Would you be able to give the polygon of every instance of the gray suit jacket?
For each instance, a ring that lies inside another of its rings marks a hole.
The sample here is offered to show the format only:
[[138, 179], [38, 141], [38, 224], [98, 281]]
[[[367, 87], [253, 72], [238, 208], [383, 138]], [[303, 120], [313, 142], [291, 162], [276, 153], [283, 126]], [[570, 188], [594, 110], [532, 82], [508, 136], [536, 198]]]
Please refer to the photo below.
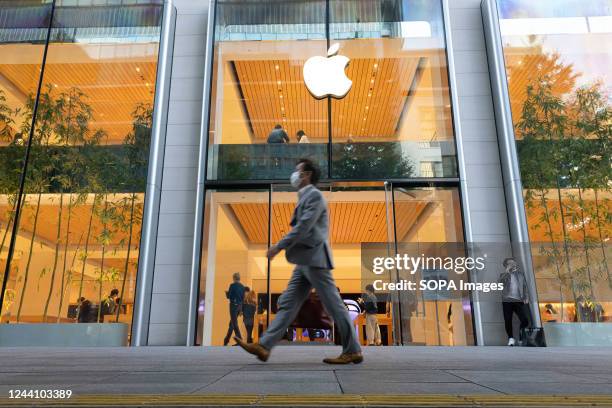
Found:
[[330, 247], [328, 243], [329, 223], [327, 203], [322, 194], [314, 185], [308, 185], [299, 194], [299, 199], [290, 223], [292, 230], [281, 239], [277, 245], [281, 249], [285, 249], [287, 261], [294, 264], [310, 266], [327, 269], [333, 269], [333, 264]]

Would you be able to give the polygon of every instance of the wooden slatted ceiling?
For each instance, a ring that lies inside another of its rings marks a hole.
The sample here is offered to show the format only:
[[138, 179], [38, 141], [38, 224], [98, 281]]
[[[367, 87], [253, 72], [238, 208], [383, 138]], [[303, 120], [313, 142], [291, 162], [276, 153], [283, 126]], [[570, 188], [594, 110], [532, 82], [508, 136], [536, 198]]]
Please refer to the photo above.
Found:
[[[105, 142], [109, 144], [121, 143], [126, 135], [132, 130], [132, 113], [138, 103], [144, 102], [149, 103], [153, 102], [156, 73], [156, 62], [138, 62], [102, 63], [46, 64], [44, 83], [52, 86], [52, 93], [57, 94], [68, 91], [72, 87], [77, 87], [87, 95], [87, 101], [92, 108], [94, 119], [90, 124], [91, 130], [104, 129], [107, 133], [109, 138]], [[22, 94], [27, 95], [36, 91], [32, 84], [33, 72], [38, 71], [39, 65], [24, 64], [18, 65], [14, 64], [0, 65], [0, 74], [17, 87]]]
[[[264, 142], [275, 124], [281, 123], [292, 138], [298, 130], [302, 129], [313, 139], [327, 139], [327, 100], [316, 100], [309, 92], [303, 82], [302, 72], [304, 61], [274, 60], [244, 60], [233, 62], [254, 132], [255, 141]], [[354, 83], [348, 95], [342, 100], [332, 100], [332, 130], [334, 135], [385, 139], [394, 138], [396, 128], [419, 62], [419, 58], [412, 58], [352, 59], [346, 70], [348, 76]]]
[[[59, 215], [59, 202], [53, 205], [41, 205], [36, 226], [36, 239], [53, 247], [57, 240], [57, 231]], [[70, 245], [84, 247], [91, 213], [92, 205], [79, 205], [73, 207], [71, 211], [70, 231], [68, 239]], [[19, 234], [30, 240], [34, 226], [34, 217], [36, 210], [36, 202], [29, 201], [27, 206], [25, 206], [20, 220]], [[98, 216], [94, 216], [91, 224], [89, 246], [94, 249], [99, 247], [98, 239], [102, 234], [104, 227]], [[126, 245], [129, 237], [128, 230], [113, 225], [109, 246]], [[65, 195], [60, 236], [60, 241], [63, 245], [66, 240], [69, 195]], [[140, 238], [140, 226], [135, 223], [132, 233], [132, 249], [137, 248]], [[6, 224], [8, 212], [0, 207], [0, 223], [3, 228]], [[136, 201], [135, 217], [140, 217], [142, 212], [142, 197]], [[129, 206], [121, 211], [129, 217]]]
[[268, 60], [266, 61], [235, 61], [235, 66], [249, 116], [253, 127], [255, 138], [264, 142], [275, 124], [279, 123], [283, 125], [292, 138], [300, 128], [313, 138], [326, 137], [327, 133], [327, 102], [323, 100], [318, 100], [312, 97], [303, 83], [302, 74], [303, 61], [298, 64], [294, 64], [290, 61]]
[[[371, 242], [387, 242], [387, 234], [386, 210], [384, 202], [333, 202], [329, 204], [330, 210], [330, 235], [332, 244]], [[242, 227], [250, 242], [256, 244], [267, 244], [268, 224], [268, 206], [264, 203], [233, 203], [228, 204]], [[429, 203], [421, 201], [407, 201], [396, 203], [396, 214], [402, 214], [396, 219], [398, 240], [404, 238], [419, 215]], [[272, 243], [278, 242], [290, 229], [289, 223], [295, 206], [295, 203], [275, 203], [272, 207]]]

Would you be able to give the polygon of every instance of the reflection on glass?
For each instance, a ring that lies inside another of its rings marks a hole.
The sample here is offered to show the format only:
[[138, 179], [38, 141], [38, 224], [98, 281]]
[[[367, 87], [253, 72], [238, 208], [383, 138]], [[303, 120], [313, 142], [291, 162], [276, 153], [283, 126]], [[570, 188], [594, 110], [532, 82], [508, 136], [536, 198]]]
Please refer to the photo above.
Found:
[[[141, 2], [131, 6], [96, 6], [97, 2], [79, 3], [57, 1], [34, 130], [25, 187], [24, 205], [19, 224], [19, 235], [11, 266], [11, 280], [15, 282], [15, 301], [4, 313], [9, 322], [116, 322], [131, 323], [149, 150], [162, 6], [160, 1]], [[0, 66], [2, 78], [14, 86], [22, 101], [22, 116], [31, 119], [36, 96], [35, 90], [27, 87], [32, 71], [38, 71], [33, 61], [24, 61], [22, 66]], [[25, 120], [20, 129], [25, 140], [30, 132], [30, 122]], [[31, 53], [12, 51], [9, 56], [22, 57]], [[16, 13], [27, 12], [17, 8]]]
[[500, 21], [518, 151], [542, 320], [549, 323], [577, 322], [584, 323], [612, 321], [612, 282], [610, 274], [610, 236], [612, 232], [610, 177], [611, 173], [610, 122], [612, 118], [612, 108], [610, 102], [612, 52], [609, 46], [612, 38], [609, 21], [612, 16], [609, 0], [584, 2], [568, 0], [554, 1], [499, 0]]
[[[269, 2], [241, 2], [223, 0], [218, 2], [215, 32], [209, 137], [208, 178], [212, 180], [287, 179], [298, 157], [309, 157], [320, 164], [324, 178], [365, 179], [426, 177], [456, 177], [456, 168], [441, 7], [439, 2], [371, 0], [353, 0]], [[304, 84], [303, 69], [306, 60], [314, 56], [327, 56], [328, 43], [340, 45], [339, 54], [351, 58], [346, 73], [352, 82], [352, 87], [345, 99], [315, 98]], [[330, 140], [332, 151], [332, 163], [328, 163]]]
[[[255, 2], [239, 2], [222, 0], [218, 2], [215, 35], [214, 65], [211, 98], [212, 102], [209, 131], [208, 178], [229, 180], [250, 179], [286, 179], [300, 157], [311, 157], [322, 166], [326, 167], [328, 132], [326, 101], [318, 101], [310, 95], [302, 80], [302, 70], [305, 60], [312, 56], [324, 54], [326, 50], [325, 31], [325, 1]], [[298, 143], [298, 133], [301, 129], [307, 136], [302, 143]], [[273, 130], [278, 125], [281, 129]]]
[[456, 177], [455, 158], [441, 3], [437, 1], [331, 0], [330, 34], [332, 43], [340, 43], [340, 53], [351, 59], [346, 75], [353, 81], [352, 90], [341, 100], [332, 99], [332, 178], [361, 178]]

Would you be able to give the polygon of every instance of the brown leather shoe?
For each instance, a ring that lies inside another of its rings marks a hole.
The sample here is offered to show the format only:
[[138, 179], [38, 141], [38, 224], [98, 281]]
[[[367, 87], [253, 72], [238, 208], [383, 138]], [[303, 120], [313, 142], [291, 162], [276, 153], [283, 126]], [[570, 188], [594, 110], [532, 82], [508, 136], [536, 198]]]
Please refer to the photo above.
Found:
[[329, 364], [348, 364], [352, 363], [357, 364], [361, 363], [363, 361], [363, 357], [362, 353], [342, 353], [339, 357], [333, 358], [325, 358], [322, 362]]
[[270, 354], [269, 350], [257, 343], [247, 343], [240, 338], [234, 337], [234, 339], [239, 346], [249, 353], [255, 355], [260, 361], [265, 362], [268, 360]]

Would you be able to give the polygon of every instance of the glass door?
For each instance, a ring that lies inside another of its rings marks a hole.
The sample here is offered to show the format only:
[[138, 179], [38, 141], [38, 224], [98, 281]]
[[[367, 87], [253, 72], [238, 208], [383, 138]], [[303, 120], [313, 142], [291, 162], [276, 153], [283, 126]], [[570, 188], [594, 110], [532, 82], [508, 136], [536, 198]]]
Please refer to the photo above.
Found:
[[[440, 258], [465, 256], [465, 249], [463, 243], [462, 223], [458, 188], [410, 188], [394, 185], [392, 191], [396, 251], [401, 255], [406, 254], [411, 257], [425, 257]], [[471, 307], [468, 293], [458, 291], [436, 290], [421, 290], [420, 282], [430, 280], [457, 280], [459, 275], [436, 266], [430, 268], [422, 267], [411, 273], [404, 270], [397, 271], [398, 279], [416, 282], [416, 290], [399, 292], [398, 314], [401, 318], [401, 337], [403, 345], [468, 345], [473, 343], [471, 319]]]
[[[337, 182], [318, 186], [329, 205], [329, 241], [335, 266], [333, 273], [339, 292], [351, 316], [361, 344], [367, 344], [363, 297], [366, 285], [373, 281], [373, 262], [375, 257], [392, 257], [405, 253], [411, 256], [456, 254], [464, 248], [458, 188], [414, 188], [382, 182]], [[277, 314], [277, 303], [295, 267], [287, 262], [283, 252], [270, 263], [265, 256], [266, 249], [291, 230], [290, 220], [298, 200], [297, 192], [288, 185], [274, 184], [246, 190], [208, 190], [207, 197], [202, 264], [198, 343], [204, 345], [223, 345], [232, 317], [227, 293], [237, 271], [240, 275], [240, 282], [254, 293], [256, 308], [251, 329], [245, 324], [244, 316], [238, 316], [238, 328], [245, 338], [250, 333], [256, 342]], [[428, 290], [404, 291], [376, 291], [376, 314], [382, 345], [473, 345], [473, 335], [470, 300], [466, 293], [457, 292], [450, 294]], [[304, 327], [297, 318], [286, 334], [283, 344], [299, 344], [303, 343], [332, 344], [339, 340], [332, 327], [323, 322]], [[453, 277], [444, 271], [420, 268], [414, 275], [401, 270], [387, 270], [382, 278], [388, 281], [407, 280], [417, 282], [423, 279]]]

